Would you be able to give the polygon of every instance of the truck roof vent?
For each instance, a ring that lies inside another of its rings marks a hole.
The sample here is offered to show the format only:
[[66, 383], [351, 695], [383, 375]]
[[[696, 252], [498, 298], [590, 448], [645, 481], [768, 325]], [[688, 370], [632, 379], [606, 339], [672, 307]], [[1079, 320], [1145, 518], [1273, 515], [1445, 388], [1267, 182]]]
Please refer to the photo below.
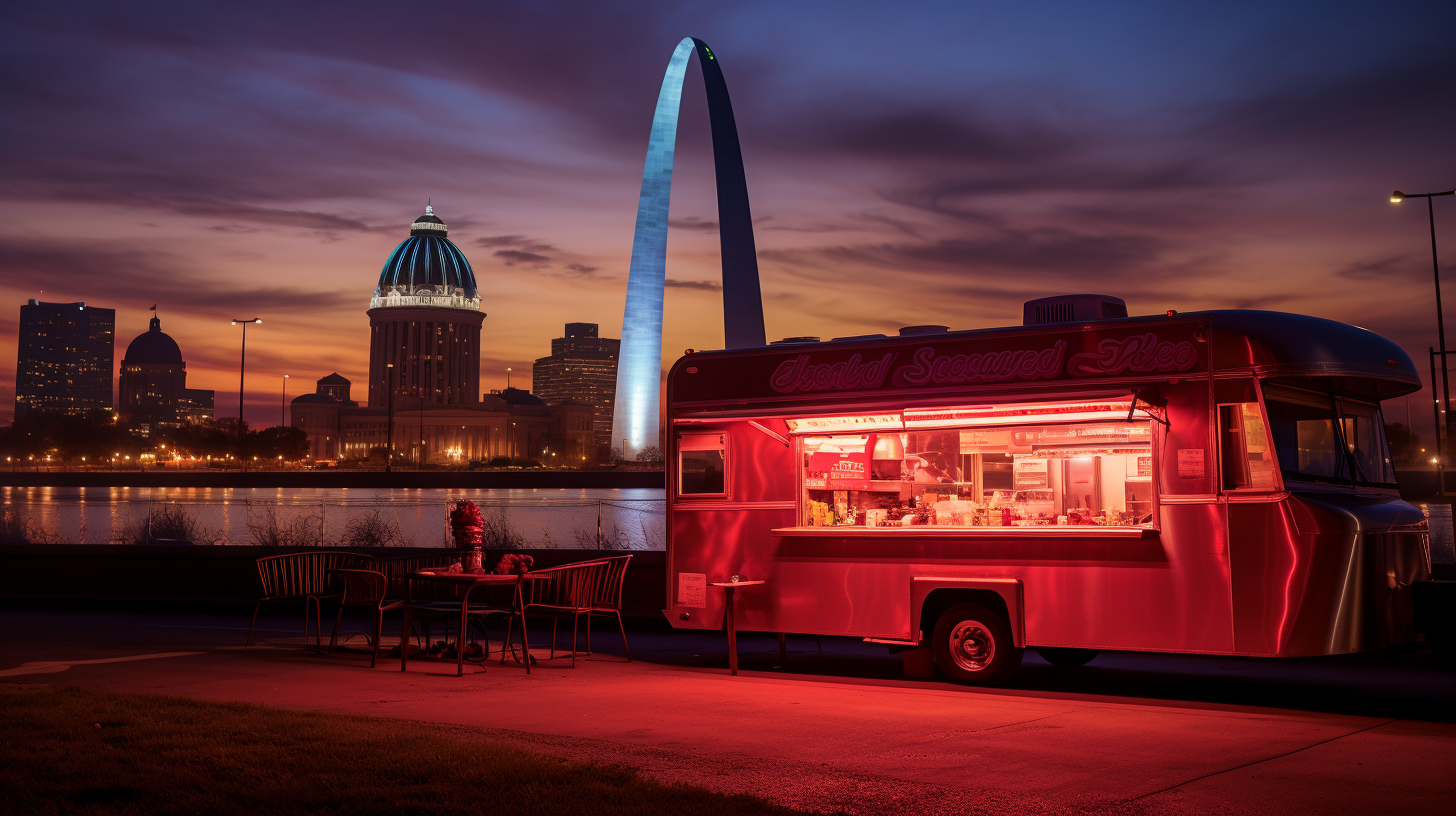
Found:
[[860, 341], [879, 339], [885, 339], [887, 335], [881, 334], [868, 334], [864, 335], [859, 335], [833, 338], [831, 342], [837, 342]]
[[899, 328], [899, 336], [908, 336], [934, 334], [941, 334], [949, 331], [948, 326], [927, 324], [928, 325], [919, 325]]
[[770, 342], [769, 345], [803, 344], [820, 342], [820, 337], [816, 336], [799, 336], [797, 337], [787, 337], [780, 340]]
[[1128, 317], [1127, 309], [1124, 300], [1115, 297], [1093, 294], [1075, 294], [1049, 297], [1028, 301], [1024, 304], [1023, 326], [1090, 321]]

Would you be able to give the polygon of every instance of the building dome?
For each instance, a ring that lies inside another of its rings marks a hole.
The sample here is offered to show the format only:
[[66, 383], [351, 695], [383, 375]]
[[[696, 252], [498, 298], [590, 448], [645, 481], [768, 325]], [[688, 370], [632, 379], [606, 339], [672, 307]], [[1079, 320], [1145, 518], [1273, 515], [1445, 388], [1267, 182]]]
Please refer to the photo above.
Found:
[[472, 268], [462, 252], [447, 237], [447, 227], [428, 204], [424, 213], [411, 224], [410, 237], [396, 247], [385, 263], [369, 308], [408, 307], [452, 308], [479, 311], [480, 301]]
[[184, 365], [179, 346], [170, 336], [160, 330], [160, 319], [153, 315], [148, 331], [136, 337], [128, 346], [122, 364], [163, 364]]

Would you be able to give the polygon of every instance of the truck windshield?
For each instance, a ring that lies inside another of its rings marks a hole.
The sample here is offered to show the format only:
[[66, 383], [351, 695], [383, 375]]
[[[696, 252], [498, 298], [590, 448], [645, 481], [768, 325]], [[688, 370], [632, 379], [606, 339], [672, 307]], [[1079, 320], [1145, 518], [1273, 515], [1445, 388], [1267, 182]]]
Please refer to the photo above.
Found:
[[1387, 446], [1381, 412], [1377, 405], [1275, 386], [1265, 386], [1265, 401], [1269, 416], [1269, 426], [1282, 472], [1286, 480], [1310, 481], [1365, 486], [1395, 487], [1395, 480]]

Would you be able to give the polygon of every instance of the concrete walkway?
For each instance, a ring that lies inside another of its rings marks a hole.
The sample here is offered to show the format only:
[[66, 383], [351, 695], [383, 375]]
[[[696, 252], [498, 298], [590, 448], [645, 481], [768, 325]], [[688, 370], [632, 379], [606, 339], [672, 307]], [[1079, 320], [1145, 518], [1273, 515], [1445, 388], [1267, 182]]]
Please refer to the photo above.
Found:
[[0, 611], [5, 636], [0, 681], [162, 694], [488, 728], [486, 737], [565, 758], [632, 764], [660, 780], [691, 783], [726, 792], [755, 794], [797, 808], [858, 813], [1452, 813], [1456, 806], [1456, 675], [1431, 672], [1424, 652], [1282, 662], [1196, 657], [1104, 655], [1087, 668], [1066, 672], [1029, 659], [1013, 688], [990, 690], [897, 680], [898, 662], [880, 649], [844, 639], [792, 639], [788, 672], [772, 670], [778, 656], [772, 639], [748, 637], [742, 645], [745, 671], [734, 679], [723, 670], [724, 645], [711, 635], [632, 631], [634, 663], [624, 662], [617, 634], [598, 630], [593, 642], [602, 651], [569, 669], [565, 660], [539, 662], [529, 678], [518, 664], [467, 666], [467, 677], [455, 677], [453, 663], [413, 659], [406, 674], [390, 659], [372, 671], [360, 649], [323, 657], [301, 648], [296, 619], [259, 621], [268, 644], [243, 651], [246, 618], [56, 613]]

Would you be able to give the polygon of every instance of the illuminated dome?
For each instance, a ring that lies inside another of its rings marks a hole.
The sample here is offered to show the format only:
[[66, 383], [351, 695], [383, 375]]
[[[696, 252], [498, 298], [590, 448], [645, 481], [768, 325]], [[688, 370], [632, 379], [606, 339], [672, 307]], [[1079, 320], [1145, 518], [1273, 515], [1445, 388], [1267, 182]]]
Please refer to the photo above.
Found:
[[473, 270], [462, 252], [447, 237], [447, 227], [428, 204], [424, 213], [411, 224], [410, 237], [396, 247], [385, 263], [369, 308], [400, 307], [428, 307], [461, 309], [480, 311], [480, 302]]
[[184, 365], [179, 346], [170, 336], [160, 330], [160, 320], [155, 316], [151, 318], [149, 330], [135, 338], [128, 346], [123, 359], [123, 363], [136, 365], [147, 364]]

